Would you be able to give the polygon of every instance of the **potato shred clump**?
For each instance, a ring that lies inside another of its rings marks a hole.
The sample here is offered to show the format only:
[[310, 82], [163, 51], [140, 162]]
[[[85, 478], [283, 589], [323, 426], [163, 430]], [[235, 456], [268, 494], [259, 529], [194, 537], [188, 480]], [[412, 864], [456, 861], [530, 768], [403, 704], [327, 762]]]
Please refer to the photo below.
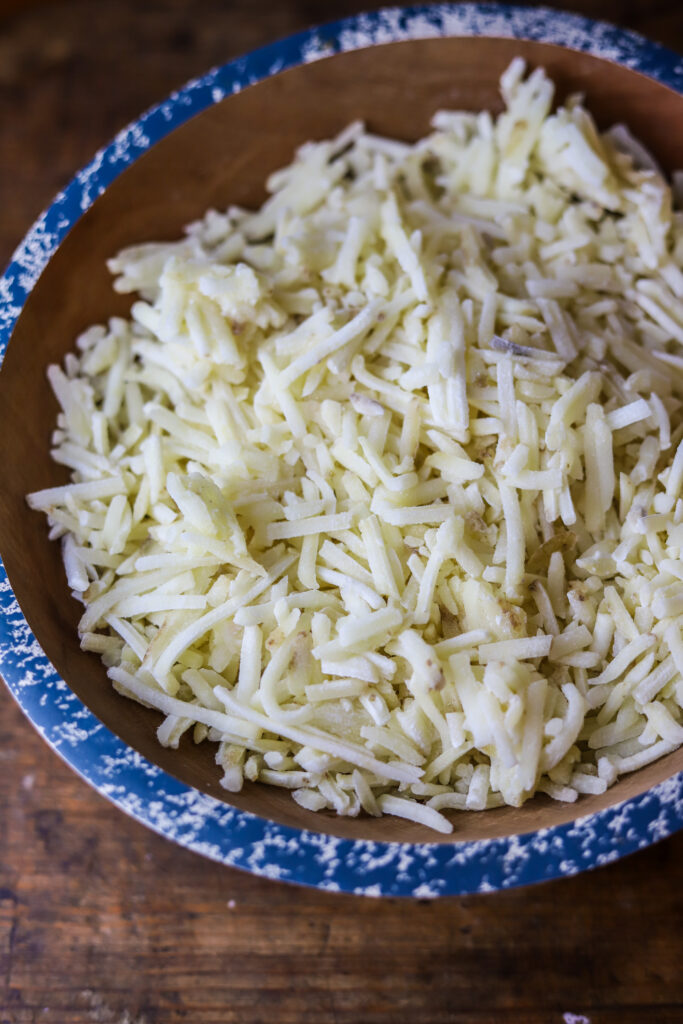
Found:
[[72, 471], [73, 483], [30, 495], [29, 505], [47, 514], [53, 538], [61, 538], [69, 587], [86, 607], [79, 625], [83, 649], [100, 653], [116, 691], [164, 713], [158, 740], [175, 748], [183, 734], [216, 742], [223, 787], [238, 792], [246, 778], [285, 787], [305, 809], [402, 816], [446, 833], [454, 827], [443, 811], [520, 805], [537, 791], [564, 802], [602, 792], [620, 776], [667, 754], [683, 742], [683, 557], [683, 221], [664, 178], [623, 127], [602, 136], [576, 96], [552, 113], [554, 85], [516, 59], [502, 77], [503, 114], [439, 112], [430, 135], [413, 144], [376, 137], [354, 123], [333, 140], [306, 144], [268, 183], [270, 196], [259, 211], [210, 211], [176, 243], [134, 245], [110, 261], [117, 292], [137, 294], [129, 317], [89, 328], [49, 378], [62, 410], [53, 437], [53, 458]]

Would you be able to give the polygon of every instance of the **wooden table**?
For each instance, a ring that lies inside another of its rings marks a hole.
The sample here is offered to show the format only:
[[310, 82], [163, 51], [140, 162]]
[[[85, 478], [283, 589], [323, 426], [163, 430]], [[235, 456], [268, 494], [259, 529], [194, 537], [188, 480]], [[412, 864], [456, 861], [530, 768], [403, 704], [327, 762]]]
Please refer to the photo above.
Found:
[[[195, 1024], [502, 1024], [637, 1024], [682, 1022], [683, 834], [595, 873], [519, 891], [417, 904], [322, 894], [258, 879], [205, 861], [142, 828], [94, 793], [49, 751], [0, 686], [0, 1024], [170, 1024], [184, 1020]], [[227, 58], [306, 25], [377, 5], [352, 2], [185, 0], [57, 0], [43, 5], [0, 0], [0, 261], [3, 265], [33, 219], [80, 165], [122, 125], [190, 77]], [[576, 9], [617, 20], [683, 50], [683, 15], [679, 0], [584, 0]]]

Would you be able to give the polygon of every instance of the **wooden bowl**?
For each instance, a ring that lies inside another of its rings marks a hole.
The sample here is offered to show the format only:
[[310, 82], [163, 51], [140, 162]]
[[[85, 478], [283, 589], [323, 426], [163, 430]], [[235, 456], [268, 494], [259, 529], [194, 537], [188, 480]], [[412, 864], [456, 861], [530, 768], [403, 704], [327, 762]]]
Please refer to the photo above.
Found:
[[178, 751], [161, 748], [154, 735], [161, 716], [115, 694], [96, 655], [81, 652], [76, 631], [81, 607], [69, 597], [57, 544], [48, 542], [44, 517], [27, 509], [24, 496], [30, 491], [66, 482], [68, 473], [49, 459], [49, 439], [58, 409], [44, 375], [47, 364], [62, 359], [83, 327], [129, 310], [130, 298], [115, 295], [104, 261], [124, 246], [141, 241], [174, 239], [209, 207], [258, 206], [265, 196], [263, 183], [270, 172], [289, 161], [295, 148], [306, 140], [332, 136], [353, 119], [363, 118], [373, 132], [411, 141], [426, 133], [433, 112], [440, 108], [500, 111], [498, 78], [513, 57], [521, 53], [531, 67], [542, 65], [556, 83], [559, 98], [580, 90], [601, 127], [624, 120], [667, 169], [683, 167], [683, 116], [683, 96], [650, 78], [612, 62], [555, 45], [509, 38], [456, 38], [413, 39], [340, 54], [280, 73], [212, 105], [162, 139], [117, 177], [72, 228], [31, 291], [15, 327], [0, 376], [2, 488], [0, 492], [0, 548], [14, 592], [33, 632], [62, 678], [106, 727], [165, 771], [206, 794], [279, 823], [340, 836], [415, 843], [481, 839], [526, 833], [572, 820], [635, 796], [683, 769], [683, 749], [625, 777], [601, 796], [581, 796], [574, 805], [537, 797], [518, 809], [504, 808], [482, 813], [457, 812], [454, 836], [440, 836], [420, 826], [393, 818], [345, 818], [305, 811], [284, 790], [248, 782], [240, 794], [228, 794], [219, 785], [213, 745], [184, 742]]

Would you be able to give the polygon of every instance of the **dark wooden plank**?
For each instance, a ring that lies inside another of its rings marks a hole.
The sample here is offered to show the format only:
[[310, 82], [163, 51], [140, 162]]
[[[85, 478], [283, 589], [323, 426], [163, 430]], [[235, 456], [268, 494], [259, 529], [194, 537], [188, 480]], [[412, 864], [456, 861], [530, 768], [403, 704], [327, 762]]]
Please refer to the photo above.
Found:
[[[206, 862], [150, 833], [92, 792], [44, 746], [4, 691], [0, 689], [0, 1023], [5, 1024], [174, 1024], [325, 1024], [566, 1024], [582, 1014], [593, 1024], [671, 1024], [682, 1021], [683, 835], [597, 872], [525, 890], [421, 904], [365, 900], [297, 889], [258, 879]], [[128, 120], [188, 78], [233, 55], [311, 23], [379, 4], [296, 0], [256, 4], [251, 0], [157, 0], [143, 5], [134, 0], [56, 0], [40, 5], [0, 4], [0, 42], [0, 262], [5, 263], [31, 221], [78, 167]], [[623, 22], [683, 50], [683, 18], [678, 0], [583, 0], [575, 9]]]

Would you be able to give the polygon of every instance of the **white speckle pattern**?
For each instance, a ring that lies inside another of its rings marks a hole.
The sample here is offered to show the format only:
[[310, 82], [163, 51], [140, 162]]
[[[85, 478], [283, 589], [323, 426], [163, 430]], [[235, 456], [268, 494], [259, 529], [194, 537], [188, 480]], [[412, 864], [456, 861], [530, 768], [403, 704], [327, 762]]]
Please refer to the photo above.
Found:
[[81, 186], [80, 207], [81, 211], [85, 212], [89, 207], [97, 196], [104, 191], [104, 186], [98, 183], [98, 176], [100, 175], [105, 157], [105, 150], [103, 149], [98, 151], [90, 164], [76, 175], [76, 179]]
[[[270, 878], [311, 885], [330, 892], [346, 891], [373, 897], [388, 895], [432, 899], [443, 895], [491, 891], [565, 875], [602, 865], [674, 833], [683, 823], [683, 773], [667, 780], [639, 797], [571, 823], [525, 835], [458, 843], [450, 843], [413, 845], [350, 840], [288, 828], [235, 809], [181, 783], [121, 742], [95, 718], [59, 677], [29, 629], [0, 562], [0, 673], [41, 736], [87, 781], [121, 809], [163, 835], [211, 859]], [[337, 53], [401, 40], [458, 35], [479, 35], [538, 40], [562, 45], [625, 64], [683, 93], [683, 61], [675, 54], [636, 35], [590, 19], [543, 9], [464, 3], [378, 11], [301, 33], [206, 73], [128, 126], [81, 171], [32, 227], [0, 282], [0, 361], [29, 292], [65, 234], [115, 177], [158, 140], [205, 108], [277, 72]], [[588, 1024], [588, 1019], [570, 1012], [563, 1014], [564, 1024]]]
[[9, 271], [0, 281], [0, 331], [11, 331], [18, 318], [21, 311], [21, 306], [14, 303], [14, 296], [15, 276], [10, 276]]
[[27, 294], [31, 291], [56, 247], [57, 243], [56, 233], [49, 230], [47, 226], [48, 213], [44, 213], [39, 219], [13, 256], [13, 265], [19, 270], [16, 279], [19, 286]]

